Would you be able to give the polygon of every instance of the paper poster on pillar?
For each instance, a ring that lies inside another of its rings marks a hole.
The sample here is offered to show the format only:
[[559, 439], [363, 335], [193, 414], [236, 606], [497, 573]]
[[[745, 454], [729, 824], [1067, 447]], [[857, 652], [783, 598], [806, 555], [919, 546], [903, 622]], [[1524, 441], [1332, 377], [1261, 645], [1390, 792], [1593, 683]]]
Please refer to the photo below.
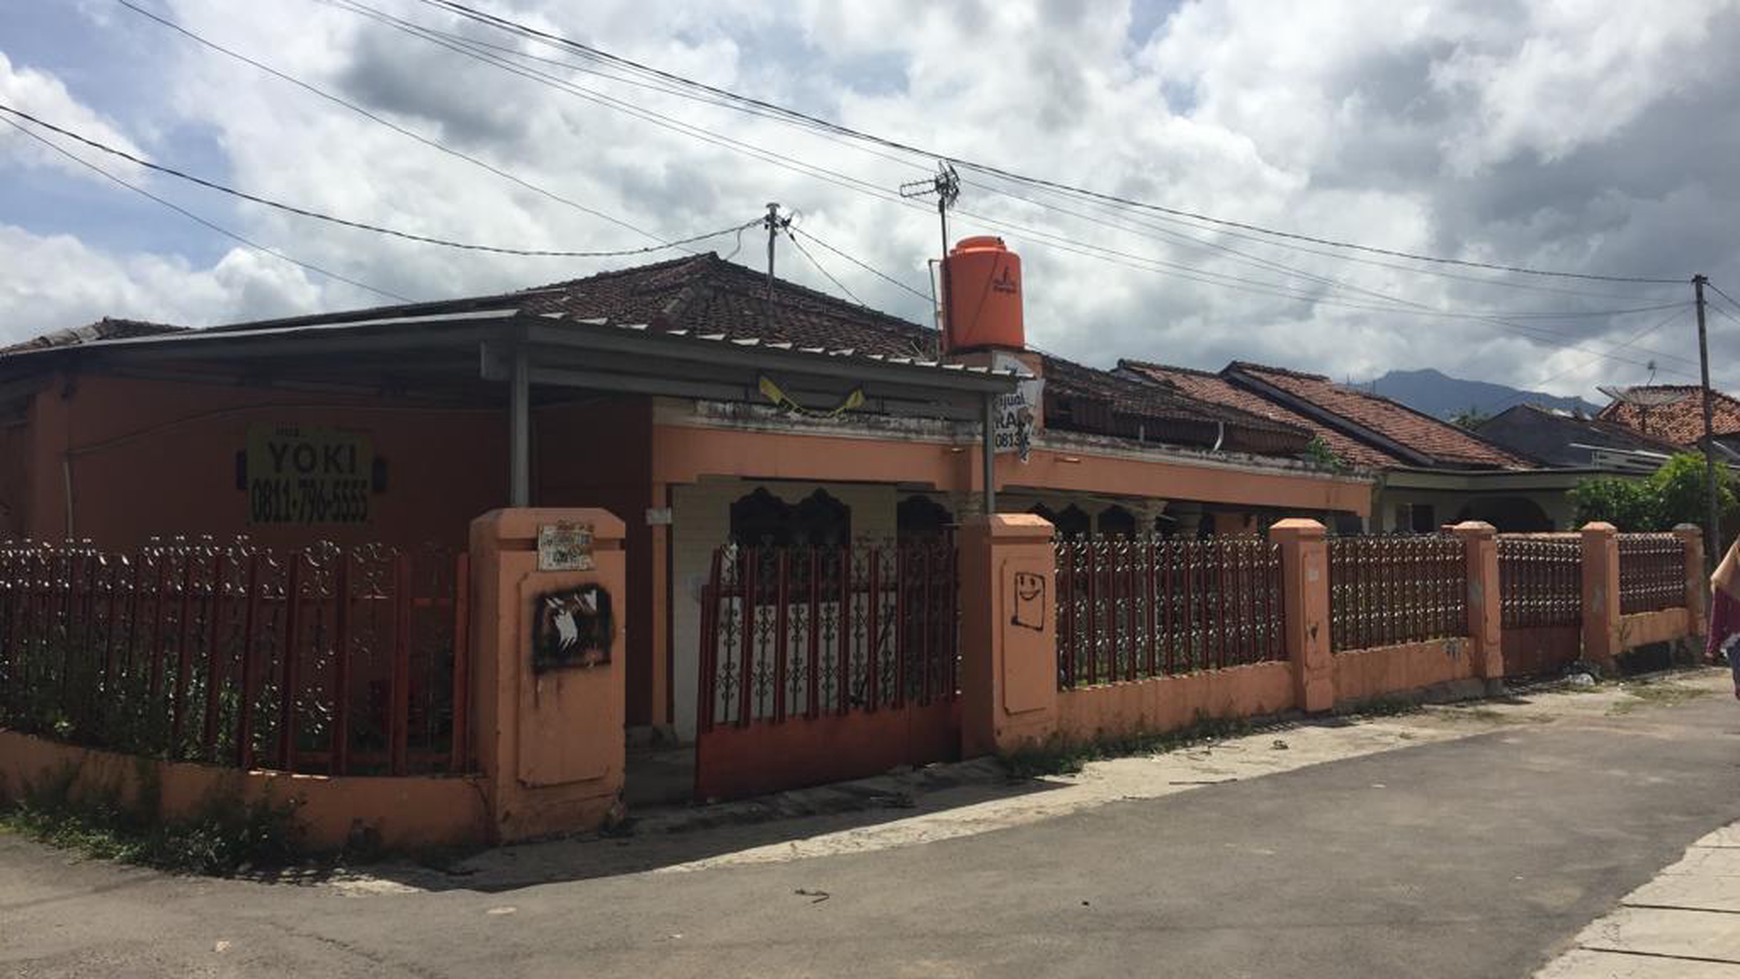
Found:
[[609, 663], [615, 628], [612, 598], [608, 591], [596, 583], [544, 593], [535, 599], [532, 662], [535, 674], [566, 667], [591, 667]]

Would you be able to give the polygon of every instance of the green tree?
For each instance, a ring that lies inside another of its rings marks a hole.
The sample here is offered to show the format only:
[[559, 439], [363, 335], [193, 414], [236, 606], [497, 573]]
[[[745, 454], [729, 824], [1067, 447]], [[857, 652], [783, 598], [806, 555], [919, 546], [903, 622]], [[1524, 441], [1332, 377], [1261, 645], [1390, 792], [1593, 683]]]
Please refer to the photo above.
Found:
[[1306, 461], [1318, 466], [1338, 473], [1349, 471], [1350, 467], [1328, 444], [1321, 436], [1315, 436], [1305, 447], [1302, 456]]
[[1451, 419], [1452, 424], [1469, 431], [1477, 430], [1484, 422], [1489, 421], [1492, 416], [1484, 412], [1477, 406], [1470, 406], [1467, 410], [1454, 415]]
[[[1634, 480], [1615, 477], [1600, 477], [1583, 480], [1570, 492], [1579, 525], [1592, 521], [1605, 521], [1626, 532], [1666, 531], [1683, 522], [1702, 526], [1707, 515], [1705, 466], [1702, 455], [1687, 453], [1676, 455], [1646, 479]], [[1740, 519], [1740, 498], [1734, 474], [1725, 466], [1717, 467], [1717, 493], [1719, 516], [1724, 527], [1734, 527]]]

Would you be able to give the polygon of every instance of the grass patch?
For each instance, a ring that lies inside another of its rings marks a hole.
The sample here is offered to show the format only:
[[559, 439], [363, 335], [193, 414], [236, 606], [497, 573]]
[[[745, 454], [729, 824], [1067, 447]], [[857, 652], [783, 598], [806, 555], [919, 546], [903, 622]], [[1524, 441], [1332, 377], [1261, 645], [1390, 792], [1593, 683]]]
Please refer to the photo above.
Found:
[[1701, 688], [1689, 687], [1669, 682], [1641, 682], [1626, 684], [1623, 691], [1632, 699], [1622, 700], [1612, 705], [1606, 712], [1610, 715], [1622, 715], [1631, 713], [1645, 706], [1669, 707], [1684, 703], [1707, 695], [1710, 691]]
[[1504, 723], [1507, 719], [1506, 715], [1494, 709], [1485, 707], [1474, 707], [1452, 706], [1436, 712], [1438, 716], [1458, 720], [1477, 721], [1489, 723]]
[[248, 804], [235, 793], [213, 794], [191, 818], [164, 821], [157, 818], [158, 791], [154, 780], [143, 779], [134, 798], [127, 801], [116, 787], [99, 790], [79, 789], [77, 766], [68, 766], [32, 784], [23, 786], [18, 798], [0, 808], [0, 829], [95, 858], [115, 860], [180, 873], [228, 876], [247, 868], [279, 867], [293, 862], [297, 856], [292, 804], [263, 799]]
[[1078, 773], [1088, 762], [1108, 759], [1165, 753], [1212, 741], [1241, 736], [1252, 732], [1255, 728], [1249, 721], [1235, 718], [1210, 718], [1199, 716], [1198, 721], [1186, 728], [1169, 732], [1139, 732], [1118, 736], [1098, 736], [1088, 739], [1069, 739], [1057, 734], [1041, 743], [1029, 745], [1000, 755], [1000, 760], [1012, 778], [1025, 779]]

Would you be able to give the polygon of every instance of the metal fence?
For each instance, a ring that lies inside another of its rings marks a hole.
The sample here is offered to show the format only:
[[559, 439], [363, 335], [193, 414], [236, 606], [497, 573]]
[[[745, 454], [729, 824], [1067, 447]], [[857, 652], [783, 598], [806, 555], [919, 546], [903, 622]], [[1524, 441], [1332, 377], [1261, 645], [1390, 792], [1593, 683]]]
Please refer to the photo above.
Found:
[[208, 540], [155, 542], [125, 555], [84, 545], [0, 544], [0, 724], [81, 744], [147, 756], [301, 772], [394, 774], [467, 768], [466, 555], [431, 549], [410, 553], [379, 545], [342, 548], [328, 543], [278, 553], [240, 540], [222, 545]]
[[1081, 537], [1055, 541], [1059, 686], [1065, 688], [1172, 675], [1286, 658], [1282, 634], [1281, 563], [1279, 545], [1258, 537], [1223, 537], [1204, 539]]
[[1575, 535], [1499, 535], [1497, 544], [1499, 563], [1502, 626], [1507, 629], [1581, 625], [1582, 612], [1582, 543]]
[[1328, 539], [1332, 651], [1338, 652], [1460, 636], [1467, 634], [1467, 567], [1464, 542], [1449, 536], [1348, 536]]
[[723, 547], [716, 550], [702, 604], [699, 726], [704, 733], [715, 726], [917, 705], [953, 700], [957, 695], [958, 625], [956, 548], [949, 540], [880, 545], [862, 544], [850, 547]]
[[1658, 533], [1627, 533], [1617, 535], [1619, 565], [1621, 614], [1630, 614], [1687, 605], [1684, 542], [1672, 534]]

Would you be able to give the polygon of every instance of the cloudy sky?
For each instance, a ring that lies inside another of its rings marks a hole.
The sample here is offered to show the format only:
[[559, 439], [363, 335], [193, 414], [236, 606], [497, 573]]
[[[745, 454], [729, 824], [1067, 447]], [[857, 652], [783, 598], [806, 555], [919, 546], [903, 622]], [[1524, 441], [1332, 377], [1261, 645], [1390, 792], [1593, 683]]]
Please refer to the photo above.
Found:
[[[1696, 271], [1740, 297], [1740, 57], [1740, 13], [1733, 2], [1186, 2], [748, 2], [744, 0], [474, 0], [474, 5], [624, 57], [914, 146], [1090, 190], [1262, 227], [1405, 252], [1589, 274], [1680, 280], [1667, 285], [1490, 273], [1333, 248], [1083, 199], [965, 169], [954, 234], [998, 233], [1025, 258], [1029, 340], [1051, 351], [1104, 366], [1126, 356], [1213, 369], [1242, 358], [1360, 379], [1413, 367], [1591, 397], [1597, 383], [1696, 380], [1696, 347], [1688, 278]], [[893, 193], [933, 169], [932, 159], [819, 134], [629, 81], [599, 63], [465, 21], [422, 0], [130, 0], [148, 11], [391, 123], [391, 127], [194, 41], [112, 0], [0, 0], [0, 102], [147, 159], [302, 207], [436, 237], [519, 248], [588, 251], [646, 247], [751, 221], [773, 200], [796, 212], [799, 230], [922, 293], [939, 246], [935, 211]], [[601, 260], [499, 256], [444, 249], [320, 223], [210, 193], [44, 133], [76, 157], [302, 266], [224, 236], [0, 124], [0, 342], [112, 315], [193, 325], [525, 287], [681, 253]], [[811, 242], [814, 258], [865, 303], [926, 322], [925, 302]], [[1740, 389], [1740, 307], [1716, 298], [1710, 321], [1716, 382]], [[841, 289], [787, 243], [778, 256], [781, 273], [836, 294]], [[753, 232], [696, 244], [759, 266], [766, 242]], [[382, 16], [440, 32], [415, 36]]]

